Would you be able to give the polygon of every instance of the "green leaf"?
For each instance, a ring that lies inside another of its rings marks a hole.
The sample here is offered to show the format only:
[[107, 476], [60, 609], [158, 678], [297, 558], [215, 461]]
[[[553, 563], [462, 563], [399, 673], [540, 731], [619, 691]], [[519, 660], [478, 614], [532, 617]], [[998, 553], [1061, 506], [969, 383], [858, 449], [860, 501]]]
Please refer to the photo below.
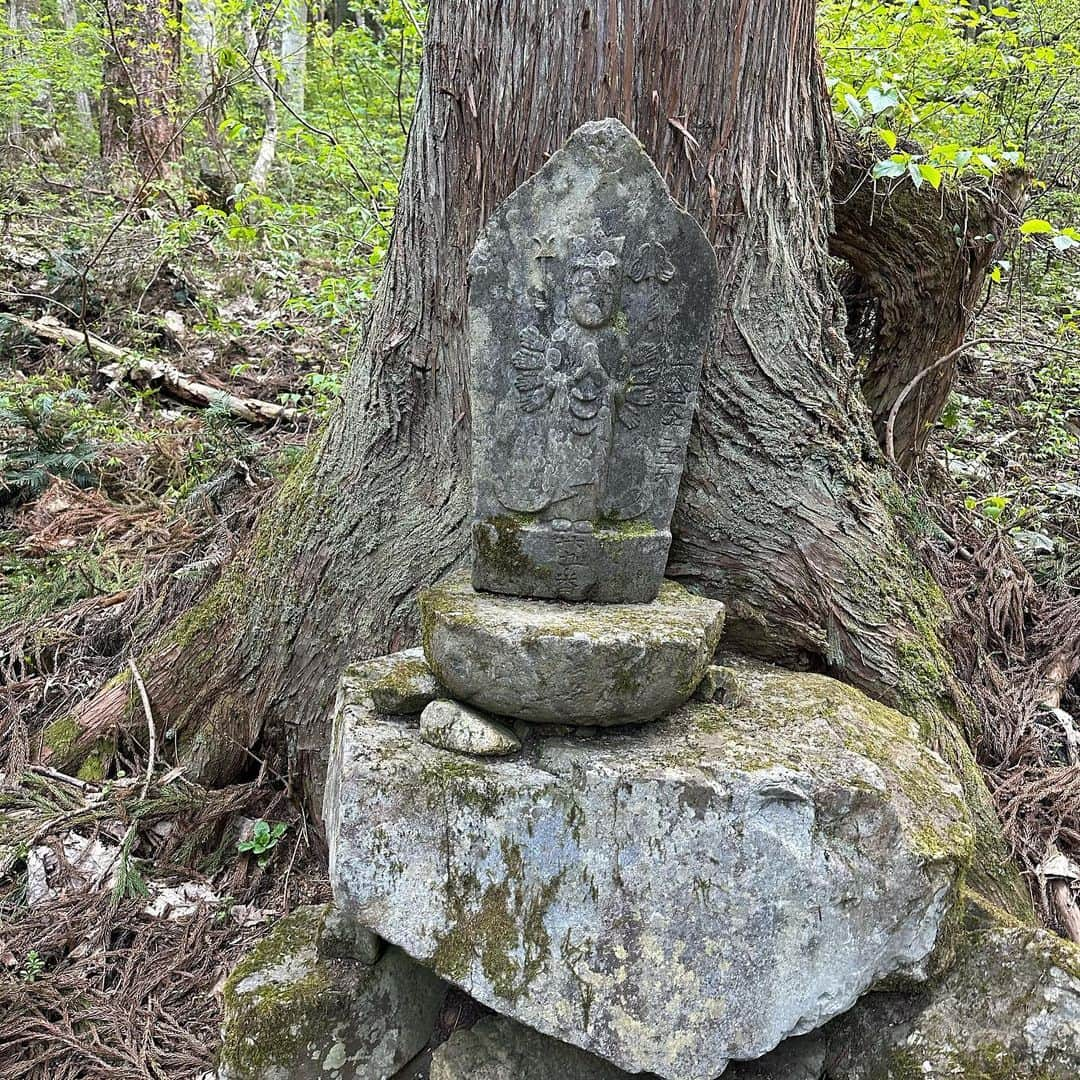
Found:
[[1065, 251], [1076, 247], [1080, 247], [1080, 242], [1063, 233], [1052, 237], [1052, 243], [1055, 248], [1060, 251]]
[[929, 182], [934, 189], [939, 188], [943, 178], [943, 174], [941, 170], [934, 166], [927, 163], [920, 163], [917, 167], [918, 171], [922, 178]]
[[874, 179], [889, 178], [896, 178], [904, 175], [906, 171], [906, 167], [905, 163], [892, 159], [884, 159], [876, 163], [871, 170], [871, 175]]
[[1021, 235], [1030, 235], [1051, 234], [1055, 232], [1053, 225], [1049, 222], [1043, 219], [1033, 218], [1025, 221], [1020, 225], [1018, 230]]
[[891, 91], [884, 92], [876, 88], [872, 87], [867, 90], [867, 98], [874, 115], [895, 107], [899, 104], [899, 97], [895, 92]]
[[915, 162], [910, 162], [908, 166], [908, 172], [917, 189], [922, 187], [924, 179], [920, 170], [921, 167]]
[[865, 116], [865, 111], [862, 106], [857, 97], [850, 93], [844, 94], [844, 99], [849, 109], [857, 120], [861, 121]]
[[890, 150], [895, 150], [898, 141], [897, 136], [892, 130], [886, 129], [879, 129], [878, 134], [881, 139]]

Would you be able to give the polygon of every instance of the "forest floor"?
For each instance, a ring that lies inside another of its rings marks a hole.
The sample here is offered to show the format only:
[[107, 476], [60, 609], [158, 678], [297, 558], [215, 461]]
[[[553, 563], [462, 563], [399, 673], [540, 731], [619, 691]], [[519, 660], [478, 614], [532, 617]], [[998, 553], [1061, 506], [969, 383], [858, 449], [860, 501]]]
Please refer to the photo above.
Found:
[[[167, 730], [149, 747], [126, 741], [95, 759], [74, 778], [30, 764], [43, 739], [63, 737], [56, 721], [74, 699], [113, 674], [134, 621], [152, 619], [168, 584], [199, 587], [242, 541], [267, 494], [289, 470], [339, 394], [371, 284], [353, 266], [299, 256], [284, 262], [261, 241], [155, 214], [124, 220], [105, 244], [93, 197], [45, 199], [34, 191], [0, 231], [0, 871], [0, 1080], [106, 1075], [115, 1079], [198, 1077], [211, 1068], [220, 1020], [220, 990], [226, 971], [269, 921], [299, 904], [328, 897], [320, 850], [275, 761], [253, 760], [249, 782], [214, 793], [192, 786], [175, 767]], [[944, 559], [964, 561], [979, 544], [1005, 544], [1040, 585], [1060, 596], [1080, 596], [1080, 360], [1068, 322], [1080, 313], [1080, 265], [1059, 261], [1049, 268], [1028, 262], [1011, 287], [994, 289], [973, 335], [1024, 344], [987, 344], [967, 357], [922, 478], [935, 494], [925, 533]], [[221, 405], [198, 407], [139, 375], [139, 360], [164, 361], [199, 383], [296, 411], [293, 419], [250, 424]], [[94, 350], [46, 339], [31, 324], [85, 331], [132, 354], [116, 369]], [[1062, 709], [1080, 714], [1080, 700], [1065, 694]]]

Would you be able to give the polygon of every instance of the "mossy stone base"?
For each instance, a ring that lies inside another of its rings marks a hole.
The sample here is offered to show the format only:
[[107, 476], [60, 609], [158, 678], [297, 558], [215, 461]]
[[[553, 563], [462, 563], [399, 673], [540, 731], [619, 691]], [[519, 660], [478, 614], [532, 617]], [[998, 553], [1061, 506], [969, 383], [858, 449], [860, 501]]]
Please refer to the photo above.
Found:
[[429, 1080], [650, 1080], [641, 1074], [629, 1074], [590, 1054], [544, 1035], [504, 1017], [493, 1016], [482, 1019], [470, 1029], [457, 1031], [433, 1054]]
[[657, 597], [662, 581], [672, 537], [669, 529], [657, 529], [646, 523], [614, 523], [609, 528], [598, 523], [582, 533], [573, 529], [555, 529], [551, 522], [531, 522], [523, 515], [502, 514], [474, 522], [472, 532], [472, 584], [479, 590], [527, 598], [600, 603], [648, 603]]
[[419, 594], [424, 652], [432, 671], [456, 698], [492, 713], [533, 722], [587, 725], [605, 725], [649, 721], [674, 710], [691, 696], [709, 665], [723, 629], [724, 607], [720, 602], [695, 595], [674, 582], [665, 581], [656, 600], [646, 604], [560, 603], [501, 596], [475, 591], [466, 573], [458, 573]]
[[413, 723], [377, 716], [363, 694], [345, 702], [336, 715], [325, 815], [334, 895], [341, 908], [501, 1014], [609, 1061], [626, 1072], [653, 1072], [669, 1080], [714, 1080], [731, 1059], [760, 1057], [783, 1039], [826, 1023], [883, 980], [922, 980], [936, 973], [957, 931], [960, 888], [974, 840], [959, 787], [944, 761], [922, 744], [915, 722], [829, 678], [733, 661], [744, 695], [733, 704], [692, 703], [653, 724], [581, 738], [532, 735], [516, 758], [473, 758], [428, 746]]
[[303, 907], [278, 922], [269, 933], [231, 973], [224, 988], [225, 1015], [218, 1080], [384, 1080], [411, 1059], [427, 1043], [448, 987], [397, 949], [388, 949], [374, 965], [321, 957], [318, 946], [324, 920], [330, 913], [329, 906]]

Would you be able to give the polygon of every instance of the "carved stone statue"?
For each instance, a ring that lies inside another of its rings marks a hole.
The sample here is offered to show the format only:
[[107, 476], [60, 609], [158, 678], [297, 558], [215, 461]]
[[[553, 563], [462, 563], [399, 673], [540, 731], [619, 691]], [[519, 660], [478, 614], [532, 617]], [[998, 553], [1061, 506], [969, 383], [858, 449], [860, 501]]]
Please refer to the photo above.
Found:
[[472, 254], [469, 308], [474, 471], [473, 578], [475, 588], [530, 597], [643, 603], [656, 597], [670, 545], [670, 521], [682, 469], [712, 311], [717, 272], [711, 245], [696, 223], [673, 203], [658, 173], [634, 137], [616, 120], [583, 125], [550, 161], [496, 210]]

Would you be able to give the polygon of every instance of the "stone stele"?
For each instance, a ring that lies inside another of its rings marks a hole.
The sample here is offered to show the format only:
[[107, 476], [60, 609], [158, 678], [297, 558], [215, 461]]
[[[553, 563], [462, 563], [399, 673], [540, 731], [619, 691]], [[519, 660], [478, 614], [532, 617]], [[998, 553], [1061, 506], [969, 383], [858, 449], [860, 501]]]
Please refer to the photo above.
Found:
[[748, 698], [734, 706], [695, 702], [634, 731], [531, 739], [515, 758], [470, 758], [428, 746], [411, 722], [375, 715], [366, 696], [344, 701], [335, 718], [325, 814], [333, 892], [342, 909], [495, 1011], [633, 1072], [653, 1072], [668, 1080], [714, 1080], [731, 1060], [759, 1058], [788, 1036], [806, 1033], [845, 1011], [884, 978], [921, 980], [934, 974], [955, 925], [958, 887], [973, 850], [973, 833], [958, 784], [943, 760], [922, 744], [915, 722], [827, 677], [746, 664], [738, 668]]
[[654, 720], [684, 703], [700, 683], [718, 645], [724, 622], [723, 603], [695, 595], [676, 583], [665, 580], [658, 597], [647, 605], [543, 602], [475, 591], [466, 573], [456, 573], [419, 594], [424, 653], [439, 682], [457, 698], [489, 712], [532, 722], [583, 725], [610, 725]]
[[583, 124], [548, 162], [494, 211], [470, 258], [469, 326], [475, 508], [473, 528], [473, 582], [478, 589], [529, 597], [608, 602], [648, 602], [658, 593], [671, 539], [670, 528], [715, 304], [718, 272], [713, 248], [697, 223], [673, 202], [659, 173], [635, 137], [615, 119]]

